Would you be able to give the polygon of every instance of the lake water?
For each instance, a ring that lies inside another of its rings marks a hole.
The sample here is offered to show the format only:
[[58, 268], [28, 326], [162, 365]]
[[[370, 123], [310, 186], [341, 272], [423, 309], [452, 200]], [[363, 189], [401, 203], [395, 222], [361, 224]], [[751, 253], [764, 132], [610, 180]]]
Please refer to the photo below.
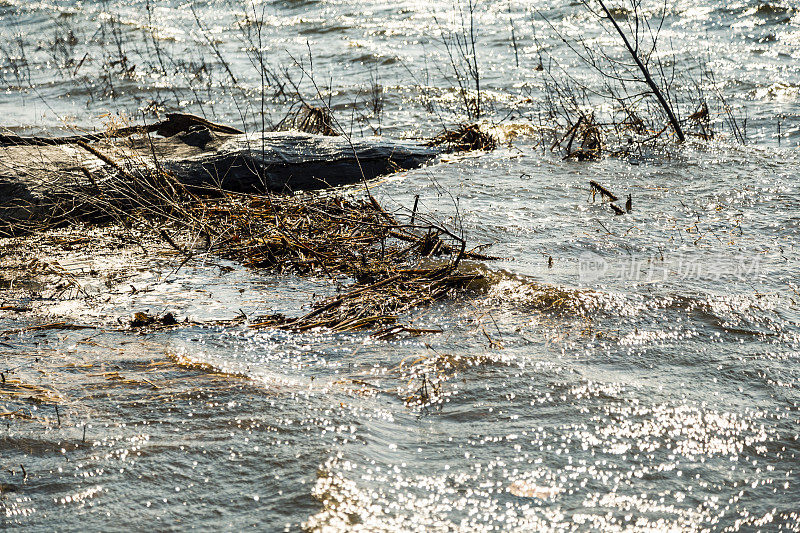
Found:
[[[790, 1], [668, 1], [658, 48], [682, 118], [698, 110], [700, 88], [708, 98], [715, 138], [589, 162], [567, 161], [541, 144], [548, 68], [555, 80], [570, 77], [601, 93], [605, 79], [577, 59], [583, 45], [612, 54], [618, 44], [581, 2], [477, 2], [473, 21], [483, 103], [481, 121], [504, 141], [495, 151], [445, 157], [435, 165], [385, 178], [372, 191], [389, 210], [407, 213], [418, 194], [420, 210], [461, 230], [503, 261], [464, 264], [487, 275], [483, 289], [410, 314], [403, 321], [443, 333], [379, 341], [366, 332], [297, 334], [248, 328], [244, 317], [279, 312], [297, 316], [314, 298], [337, 291], [334, 281], [269, 275], [211, 257], [185, 264], [166, 253], [146, 253], [112, 232], [59, 232], [42, 239], [61, 252], [32, 252], [37, 261], [63, 269], [52, 283], [28, 289], [23, 299], [0, 277], [0, 367], [4, 378], [42, 387], [0, 397], [0, 525], [34, 530], [225, 529], [364, 531], [615, 530], [800, 530], [800, 260], [800, 132], [800, 8]], [[348, 134], [424, 138], [466, 119], [445, 41], [464, 70], [450, 36], [469, 32], [468, 3], [397, 1], [156, 2], [0, 0], [0, 109], [2, 126], [24, 135], [98, 129], [112, 123], [155, 121], [161, 113], [181, 109], [250, 130], [277, 125], [300, 94], [312, 105], [329, 105]], [[141, 309], [198, 322], [147, 336], [129, 332], [119, 324]], [[633, 201], [631, 213], [619, 217], [589, 191], [590, 179]], [[60, 321], [95, 327], [83, 330], [13, 330]], [[663, 4], [646, 1], [642, 12], [657, 25]], [[4, 255], [31, 255], [6, 239]], [[87, 250], [80, 239], [94, 239], [107, 245]]]

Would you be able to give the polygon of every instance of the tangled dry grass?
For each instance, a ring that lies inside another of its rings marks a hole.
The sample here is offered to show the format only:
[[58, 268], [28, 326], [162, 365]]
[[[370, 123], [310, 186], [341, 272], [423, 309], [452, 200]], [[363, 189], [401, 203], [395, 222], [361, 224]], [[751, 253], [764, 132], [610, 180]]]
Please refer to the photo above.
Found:
[[313, 310], [301, 317], [295, 318], [273, 315], [257, 321], [253, 327], [278, 327], [300, 332], [321, 326], [338, 332], [395, 324], [403, 313], [417, 306], [430, 304], [480, 280], [481, 274], [459, 272], [459, 262], [464, 259], [492, 259], [473, 250], [466, 250], [466, 242], [442, 226], [430, 223], [404, 224], [382, 208], [371, 195], [365, 198], [349, 197], [339, 194], [313, 194], [301, 196], [263, 196], [227, 194], [221, 197], [196, 202], [186, 215], [206, 233], [210, 250], [251, 267], [301, 275], [316, 274], [345, 277], [355, 281], [344, 293], [313, 305]]
[[462, 124], [451, 130], [446, 130], [430, 141], [430, 146], [443, 146], [449, 152], [462, 152], [478, 150], [489, 151], [494, 150], [497, 146], [497, 140], [490, 134], [482, 130], [478, 124]]

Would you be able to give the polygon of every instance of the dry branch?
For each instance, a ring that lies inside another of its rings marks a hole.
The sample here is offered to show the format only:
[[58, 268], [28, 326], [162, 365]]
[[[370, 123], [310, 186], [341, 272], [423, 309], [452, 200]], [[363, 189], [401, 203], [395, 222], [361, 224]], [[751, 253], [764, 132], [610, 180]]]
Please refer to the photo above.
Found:
[[203, 118], [188, 114], [174, 113], [168, 113], [166, 120], [154, 124], [143, 126], [136, 126], [113, 129], [100, 133], [60, 137], [28, 137], [6, 134], [0, 134], [0, 146], [55, 146], [60, 145], [93, 142], [111, 138], [123, 138], [138, 134], [156, 133], [164, 137], [170, 137], [180, 133], [189, 131], [194, 128], [205, 128], [210, 131], [227, 134], [240, 134], [244, 132], [228, 126], [213, 123]]

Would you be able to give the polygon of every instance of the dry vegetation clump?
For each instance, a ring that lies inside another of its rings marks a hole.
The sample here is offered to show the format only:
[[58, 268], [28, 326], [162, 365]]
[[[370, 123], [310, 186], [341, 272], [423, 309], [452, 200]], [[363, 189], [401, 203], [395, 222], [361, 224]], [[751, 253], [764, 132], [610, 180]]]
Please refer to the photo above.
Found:
[[334, 125], [335, 121], [329, 109], [325, 107], [314, 106], [307, 104], [301, 104], [296, 111], [291, 112], [279, 127], [287, 124], [290, 128], [307, 133], [329, 136], [339, 136], [340, 134]]
[[346, 292], [313, 305], [313, 310], [300, 318], [290, 319], [278, 314], [262, 318], [253, 327], [271, 326], [300, 331], [322, 326], [337, 331], [353, 330], [395, 323], [403, 312], [444, 298], [456, 290], [466, 288], [483, 276], [459, 272], [461, 259], [491, 259], [486, 256], [465, 249], [466, 242], [443, 227], [433, 224], [403, 224], [383, 209], [373, 197], [361, 199], [334, 194], [312, 194], [301, 196], [262, 196], [229, 194], [219, 198], [204, 200], [193, 206], [190, 215], [209, 237], [210, 248], [226, 258], [242, 262], [246, 266], [302, 275], [317, 274], [352, 278], [356, 281]]
[[582, 114], [576, 122], [559, 141], [556, 141], [550, 149], [554, 150], [561, 145], [565, 152], [564, 160], [590, 161], [599, 160], [602, 154], [602, 135], [600, 127], [595, 123], [593, 117], [587, 118]]
[[[305, 194], [296, 196], [243, 194], [218, 191], [212, 196], [200, 196], [180, 189], [179, 184], [142, 187], [143, 179], [128, 182], [141, 184], [137, 188], [125, 187], [133, 209], [125, 213], [118, 211], [109, 218], [137, 220], [136, 225], [158, 234], [172, 247], [188, 257], [198, 253], [179, 244], [181, 234], [200, 235], [207, 251], [250, 267], [297, 275], [324, 275], [338, 280], [351, 278], [354, 282], [343, 294], [312, 304], [313, 310], [298, 319], [275, 314], [258, 320], [252, 327], [277, 327], [298, 331], [322, 327], [340, 331], [379, 327], [396, 323], [402, 313], [439, 300], [482, 279], [481, 273], [462, 273], [458, 267], [462, 259], [490, 260], [494, 258], [466, 249], [466, 241], [443, 226], [427, 222], [418, 215], [416, 223], [402, 223], [389, 213], [369, 194], [361, 198], [334, 192]], [[99, 201], [108, 209], [111, 204], [101, 200], [108, 195], [99, 194]], [[162, 174], [158, 179], [170, 181], [170, 175]], [[393, 334], [407, 328], [398, 325]]]
[[437, 136], [429, 142], [429, 146], [443, 146], [447, 152], [462, 152], [478, 150], [489, 151], [494, 150], [497, 146], [497, 141], [491, 134], [482, 131], [478, 124], [463, 124], [452, 130], [446, 130]]

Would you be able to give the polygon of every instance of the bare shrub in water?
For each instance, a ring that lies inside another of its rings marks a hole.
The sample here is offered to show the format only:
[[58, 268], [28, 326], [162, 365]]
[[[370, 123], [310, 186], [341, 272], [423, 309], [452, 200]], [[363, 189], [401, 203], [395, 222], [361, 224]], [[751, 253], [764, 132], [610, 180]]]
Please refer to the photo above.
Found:
[[[566, 38], [543, 14], [538, 14], [580, 60], [581, 64], [597, 73], [602, 81], [600, 87], [590, 87], [580, 81], [555, 59], [542, 52], [544, 48], [537, 40], [539, 51], [539, 66], [544, 86], [545, 123], [552, 127], [553, 137], [550, 148], [561, 152], [565, 159], [584, 160], [598, 159], [601, 151], [613, 155], [625, 155], [657, 144], [672, 132], [672, 138], [680, 144], [689, 136], [706, 140], [714, 136], [710, 100], [703, 87], [713, 84], [713, 74], [702, 64], [698, 69], [680, 68], [674, 55], [663, 54], [660, 35], [666, 17], [667, 3], [653, 19], [645, 15], [641, 0], [629, 0], [621, 7], [611, 7], [603, 0], [581, 0], [581, 5], [595, 16], [608, 36], [620, 45], [617, 50], [592, 45], [581, 39]], [[722, 95], [718, 94], [721, 107], [727, 111], [735, 139], [744, 143], [744, 138]]]
[[478, 124], [463, 124], [452, 130], [446, 130], [430, 141], [428, 145], [435, 146], [443, 146], [448, 152], [461, 152], [479, 150], [491, 151], [495, 149], [497, 145], [497, 140], [491, 135], [482, 130]]

